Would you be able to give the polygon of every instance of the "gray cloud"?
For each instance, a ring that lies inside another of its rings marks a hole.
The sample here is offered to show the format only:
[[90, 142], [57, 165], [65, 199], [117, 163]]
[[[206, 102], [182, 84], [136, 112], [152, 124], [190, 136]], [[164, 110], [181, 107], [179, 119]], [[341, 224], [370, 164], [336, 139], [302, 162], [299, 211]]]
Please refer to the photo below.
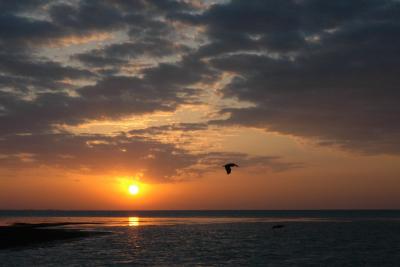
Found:
[[[26, 49], [26, 46], [37, 46], [44, 43], [55, 41], [60, 38], [71, 36], [82, 37], [91, 33], [106, 32], [125, 29], [133, 36], [145, 33], [154, 34], [156, 33], [163, 34], [167, 33], [171, 28], [165, 23], [156, 18], [169, 11], [154, 7], [163, 5], [152, 1], [100, 1], [82, 0], [75, 3], [66, 3], [43, 1], [2, 1], [0, 4], [1, 9], [0, 18], [0, 43], [5, 43], [8, 47], [17, 46], [21, 49]], [[186, 7], [178, 4], [174, 6], [179, 10]], [[42, 11], [42, 18], [32, 11]], [[32, 16], [25, 15], [33, 12]]]
[[132, 135], [136, 135], [147, 134], [154, 135], [161, 134], [165, 132], [174, 131], [185, 131], [183, 132], [196, 131], [207, 130], [209, 124], [205, 123], [175, 123], [173, 124], [158, 126], [149, 127], [144, 129], [137, 129], [129, 131], [128, 133]]
[[[219, 72], [197, 57], [189, 55], [192, 51], [174, 40], [174, 28], [162, 16], [181, 11], [189, 11], [191, 7], [183, 2], [167, 1], [134, 2], [116, 1], [81, 1], [76, 5], [53, 4], [49, 8], [49, 21], [17, 16], [11, 12], [5, 17], [15, 30], [4, 31], [1, 36], [1, 44], [9, 49], [2, 54], [0, 83], [5, 90], [0, 92], [0, 122], [2, 126], [0, 133], [0, 164], [7, 168], [22, 168], [42, 165], [87, 173], [104, 173], [110, 170], [116, 170], [125, 173], [143, 172], [155, 182], [169, 182], [194, 177], [218, 169], [226, 157], [239, 160], [247, 167], [261, 166], [276, 171], [291, 169], [295, 164], [285, 162], [277, 157], [251, 157], [245, 154], [227, 153], [201, 153], [194, 154], [170, 144], [161, 143], [144, 136], [161, 134], [171, 131], [199, 131], [208, 129], [205, 123], [185, 123], [155, 127], [129, 132], [129, 137], [124, 134], [116, 136], [92, 135], [76, 135], [68, 133], [55, 133], [58, 124], [76, 125], [95, 119], [112, 119], [134, 114], [140, 114], [163, 110], [170, 111], [185, 103], [196, 103], [198, 91], [193, 85], [200, 82], [207, 83], [215, 80]], [[35, 57], [33, 45], [41, 45], [66, 36], [83, 36], [88, 33], [107, 32], [119, 29], [125, 29], [132, 40], [72, 56], [89, 66], [121, 66], [140, 56], [154, 57], [179, 56], [180, 61], [173, 63], [162, 63], [157, 66], [143, 69], [139, 77], [124, 76], [111, 72], [100, 71], [101, 76], [94, 75], [92, 71], [69, 66]], [[97, 79], [93, 85], [76, 88], [74, 96], [66, 93], [66, 86], [62, 84], [62, 79], [82, 79]], [[30, 92], [32, 97], [23, 97]]]
[[[181, 172], [209, 171], [227, 158], [240, 161], [242, 165], [264, 167], [277, 171], [300, 167], [299, 163], [287, 163], [279, 157], [252, 157], [246, 154], [218, 153], [191, 154], [174, 146], [140, 138], [140, 134], [161, 134], [167, 131], [195, 131], [207, 129], [207, 124], [176, 124], [129, 132], [136, 137], [86, 136], [54, 133], [61, 124], [76, 125], [96, 119], [115, 119], [130, 115], [174, 110], [180, 105], [200, 101], [194, 84], [214, 81], [223, 70], [234, 74], [235, 78], [221, 91], [225, 97], [251, 102], [255, 106], [248, 108], [228, 108], [220, 111], [230, 114], [230, 119], [212, 123], [254, 126], [293, 135], [318, 139], [321, 145], [332, 145], [367, 153], [400, 153], [399, 104], [399, 90], [400, 4], [394, 0], [348, 0], [328, 1], [306, 0], [231, 1], [200, 10], [183, 1], [87, 1], [66, 3], [40, 1], [0, 1], [0, 125], [2, 164], [9, 166], [18, 163], [28, 164], [31, 159], [36, 163], [75, 169], [80, 169], [79, 161], [89, 170], [101, 165], [105, 168], [121, 168], [130, 171], [139, 168], [151, 168], [151, 176], [167, 181]], [[38, 57], [37, 49], [65, 37], [83, 37], [89, 34], [109, 33], [117, 30], [126, 31], [129, 41], [84, 52], [80, 51], [70, 57], [83, 63], [82, 68]], [[180, 43], [178, 28], [173, 21], [204, 26], [207, 42], [195, 51]], [[143, 68], [137, 76], [128, 76], [118, 73], [118, 68], [141, 56], [151, 57], [175, 57], [176, 61]], [[87, 86], [65, 84], [64, 80], [91, 79], [92, 84]], [[21, 162], [21, 155], [29, 155], [28, 162]], [[93, 66], [101, 69], [90, 70]], [[156, 172], [159, 165], [164, 167]]]
[[61, 4], [52, 6], [49, 11], [49, 14], [53, 23], [64, 29], [67, 29], [75, 31], [100, 30], [108, 30], [117, 28], [122, 26], [124, 18], [119, 10], [111, 5], [107, 5], [104, 1], [80, 1], [78, 5]]
[[0, 0], [0, 9], [1, 9], [3, 13], [14, 13], [29, 10], [35, 9], [42, 6], [50, 1], [48, 0], [22, 0], [18, 1], [8, 0]]
[[6, 14], [0, 14], [0, 44], [4, 44], [7, 50], [11, 50], [22, 47], [28, 45], [32, 45], [38, 43], [48, 42], [50, 39], [62, 37], [63, 33], [57, 26], [48, 21], [40, 20], [39, 19], [35, 20], [30, 18], [4, 13]]
[[179, 105], [186, 103], [196, 103], [197, 90], [186, 87], [192, 84], [204, 80], [208, 81], [213, 78], [213, 74], [203, 63], [185, 60], [180, 64], [161, 64], [157, 67], [145, 70], [142, 78], [122, 76], [112, 76], [103, 78], [94, 85], [81, 87], [76, 91], [78, 96], [71, 96], [63, 92], [49, 93], [37, 93], [34, 99], [23, 99], [12, 93], [6, 92], [0, 93], [0, 104], [3, 110], [3, 114], [0, 118], [0, 122], [4, 127], [0, 130], [0, 134], [47, 132], [62, 124], [75, 125], [94, 119], [115, 119], [132, 114], [141, 114], [159, 111], [173, 111]]
[[211, 42], [198, 50], [196, 57], [209, 57], [211, 63], [215, 68], [235, 73], [236, 77], [222, 91], [225, 97], [232, 97], [253, 103], [256, 107], [246, 108], [227, 109], [220, 111], [232, 114], [229, 120], [219, 123], [255, 126], [278, 132], [317, 139], [324, 145], [335, 145], [348, 149], [369, 153], [400, 153], [400, 129], [397, 122], [400, 118], [400, 109], [395, 99], [399, 99], [399, 55], [400, 39], [398, 33], [400, 29], [400, 5], [398, 1], [378, 1], [368, 0], [346, 1], [322, 1], [310, 0], [288, 1], [272, 1], [232, 1], [227, 4], [214, 6], [202, 14], [193, 15], [186, 13], [177, 14], [171, 18], [194, 24], [205, 25]]
[[140, 57], [160, 57], [181, 54], [190, 50], [187, 46], [176, 44], [168, 39], [156, 37], [146, 38], [133, 42], [129, 41], [124, 43], [110, 45], [101, 49], [97, 49], [84, 53], [74, 55], [74, 58], [89, 66], [100, 67], [111, 65], [122, 65], [128, 63], [130, 59], [134, 59]]
[[95, 75], [89, 70], [75, 68], [67, 66], [63, 66], [62, 64], [56, 62], [45, 60], [39, 60], [33, 57], [26, 55], [10, 54], [0, 53], [0, 72], [9, 77], [16, 77], [29, 79], [29, 82], [34, 82], [41, 84], [49, 90], [56, 90], [57, 88], [52, 87], [52, 82], [60, 81], [64, 79], [76, 79], [91, 78]]
[[[170, 11], [188, 10], [190, 6], [184, 3], [172, 1], [82, 1], [65, 4], [58, 2], [47, 3], [39, 1], [25, 7], [14, 4], [0, 3], [8, 9], [0, 13], [0, 29], [0, 48], [4, 48], [0, 54], [0, 105], [2, 112], [0, 122], [6, 127], [2, 127], [0, 134], [25, 133], [40, 133], [52, 131], [59, 124], [76, 125], [93, 119], [118, 118], [132, 114], [140, 114], [158, 111], [172, 111], [182, 103], [196, 103], [197, 90], [190, 88], [192, 84], [214, 77], [214, 73], [204, 63], [187, 58], [175, 63], [163, 63], [143, 70], [140, 77], [118, 75], [117, 69], [103, 69], [94, 74], [91, 69], [80, 68], [38, 57], [36, 51], [38, 47], [63, 37], [72, 36], [84, 36], [91, 33], [106, 32], [121, 29], [125, 30], [136, 40], [120, 44], [116, 44], [84, 54], [77, 54], [72, 57], [77, 58], [91, 66], [106, 65], [122, 65], [127, 62], [126, 57], [134, 58], [144, 54], [148, 56], [160, 56], [176, 54], [187, 50], [186, 46], [177, 44], [163, 35], [153, 35], [157, 33], [167, 34], [174, 28], [161, 19]], [[64, 80], [80, 80], [92, 79], [93, 85], [80, 87], [76, 84], [66, 84]], [[40, 10], [48, 16], [39, 16], [35, 13], [27, 18], [26, 12]]]

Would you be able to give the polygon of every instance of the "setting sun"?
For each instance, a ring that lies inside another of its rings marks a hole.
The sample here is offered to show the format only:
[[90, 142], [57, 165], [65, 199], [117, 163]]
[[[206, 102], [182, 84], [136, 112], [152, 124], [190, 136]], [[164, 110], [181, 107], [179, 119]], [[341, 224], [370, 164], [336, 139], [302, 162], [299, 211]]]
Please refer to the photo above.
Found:
[[132, 195], [137, 195], [139, 192], [139, 186], [137, 185], [130, 185], [129, 188], [129, 193]]

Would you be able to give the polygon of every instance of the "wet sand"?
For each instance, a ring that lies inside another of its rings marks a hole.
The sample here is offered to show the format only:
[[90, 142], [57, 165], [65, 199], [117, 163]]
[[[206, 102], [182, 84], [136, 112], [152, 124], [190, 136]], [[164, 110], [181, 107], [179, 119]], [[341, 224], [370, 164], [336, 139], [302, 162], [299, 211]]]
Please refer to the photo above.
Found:
[[53, 228], [63, 226], [88, 224], [90, 223], [43, 223], [35, 224], [17, 223], [10, 226], [0, 226], [0, 249], [18, 248], [23, 247], [56, 241], [64, 241], [72, 239], [82, 238], [106, 234], [108, 232], [92, 231], [87, 231], [76, 229]]

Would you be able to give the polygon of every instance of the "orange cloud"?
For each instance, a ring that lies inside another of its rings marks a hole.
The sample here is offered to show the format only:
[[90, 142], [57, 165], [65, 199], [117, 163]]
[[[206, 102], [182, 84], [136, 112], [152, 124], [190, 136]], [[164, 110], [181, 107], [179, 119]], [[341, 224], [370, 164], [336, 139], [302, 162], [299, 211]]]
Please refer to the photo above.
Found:
[[50, 44], [51, 47], [60, 47], [75, 45], [80, 45], [89, 43], [94, 42], [99, 42], [111, 39], [114, 37], [111, 33], [103, 32], [96, 32], [98, 33], [93, 33], [85, 35], [72, 35], [57, 39]]

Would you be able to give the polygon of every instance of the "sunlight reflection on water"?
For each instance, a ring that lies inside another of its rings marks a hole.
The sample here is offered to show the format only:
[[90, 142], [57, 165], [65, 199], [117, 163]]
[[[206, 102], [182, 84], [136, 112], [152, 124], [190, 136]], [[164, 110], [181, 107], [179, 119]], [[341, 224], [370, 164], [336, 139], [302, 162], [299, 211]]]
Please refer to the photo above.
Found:
[[[213, 217], [192, 217], [188, 218], [176, 217], [145, 217], [133, 216], [131, 217], [6, 217], [0, 218], [0, 225], [10, 225], [16, 223], [35, 223], [33, 224], [42, 223], [82, 223], [78, 228], [91, 228], [95, 225], [100, 225], [105, 227], [122, 226], [126, 226], [137, 227], [155, 225], [168, 225], [191, 224], [208, 224], [231, 223], [271, 222], [281, 223], [286, 222], [302, 222], [323, 221], [327, 218], [281, 218], [277, 217], [267, 218], [243, 218], [219, 217], [221, 218]], [[76, 228], [76, 225], [68, 225], [60, 227], [72, 228]], [[331, 218], [329, 221], [333, 221]]]
[[139, 224], [140, 220], [139, 222], [139, 217], [129, 217], [128, 220], [129, 221], [128, 225], [131, 226], [137, 226], [141, 225]]

